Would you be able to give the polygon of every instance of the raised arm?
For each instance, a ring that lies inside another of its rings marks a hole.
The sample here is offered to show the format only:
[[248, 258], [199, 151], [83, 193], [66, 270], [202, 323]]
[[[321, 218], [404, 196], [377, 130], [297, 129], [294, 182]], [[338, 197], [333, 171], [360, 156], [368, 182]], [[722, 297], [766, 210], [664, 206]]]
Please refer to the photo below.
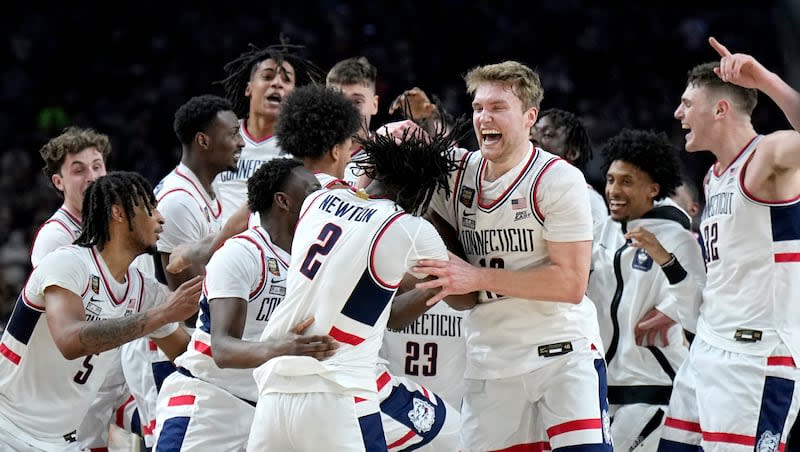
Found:
[[708, 43], [716, 50], [720, 57], [720, 67], [714, 70], [723, 81], [744, 87], [757, 89], [763, 92], [773, 100], [781, 109], [795, 130], [800, 130], [800, 93], [791, 87], [776, 74], [768, 70], [752, 56], [739, 53], [733, 54], [723, 45], [711, 36]]
[[197, 301], [200, 295], [202, 278], [196, 277], [183, 284], [174, 292], [168, 295], [167, 302], [140, 313], [116, 319], [109, 319], [86, 321], [82, 299], [73, 292], [56, 285], [48, 286], [44, 292], [47, 324], [58, 348], [66, 359], [72, 359], [105, 351], [144, 336], [169, 323], [182, 321], [196, 312], [198, 307]]

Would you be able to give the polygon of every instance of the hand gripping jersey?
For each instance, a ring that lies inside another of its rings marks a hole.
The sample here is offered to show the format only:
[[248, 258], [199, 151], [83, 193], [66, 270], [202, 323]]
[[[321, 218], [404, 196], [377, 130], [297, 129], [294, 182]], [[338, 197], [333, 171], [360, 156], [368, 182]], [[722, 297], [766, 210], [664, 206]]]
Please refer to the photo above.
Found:
[[[454, 227], [470, 263], [477, 266], [521, 270], [532, 268], [549, 263], [545, 240], [556, 242], [592, 240], [592, 222], [585, 180], [579, 170], [550, 153], [532, 146], [520, 163], [495, 181], [488, 182], [482, 179], [488, 162], [478, 152], [456, 151], [464, 167], [451, 175], [452, 194], [447, 201], [440, 191], [432, 201], [433, 210]], [[478, 305], [466, 314], [467, 358], [465, 377], [481, 379], [509, 377], [529, 372], [545, 364], [539, 347], [581, 338], [597, 339], [598, 331], [595, 307], [587, 297], [577, 304], [527, 300], [481, 290]]]
[[[87, 320], [113, 319], [143, 311], [163, 302], [166, 295], [159, 284], [133, 267], [129, 269], [124, 284], [113, 279], [100, 254], [96, 249], [71, 245], [59, 249], [48, 255], [32, 273], [21, 293], [0, 344], [0, 428], [34, 445], [46, 449], [76, 441], [75, 432], [97, 392], [116, 356], [114, 350], [70, 360], [65, 359], [55, 344], [47, 324], [44, 297], [44, 290], [52, 285], [62, 287], [81, 297]], [[163, 337], [173, 332], [177, 325], [169, 324], [150, 334], [155, 337]]]
[[72, 244], [81, 232], [81, 219], [71, 213], [62, 205], [48, 220], [44, 222], [38, 231], [34, 239], [31, 251], [31, 262], [33, 267], [36, 267], [47, 254], [62, 246]]
[[245, 145], [241, 152], [236, 171], [226, 171], [219, 174], [213, 182], [213, 190], [217, 193], [222, 204], [222, 219], [223, 223], [240, 207], [247, 202], [247, 181], [262, 164], [282, 154], [275, 136], [268, 136], [259, 140], [251, 136], [246, 129], [247, 120], [240, 120], [240, 133], [243, 138]]
[[154, 190], [158, 203], [158, 209], [165, 219], [162, 233], [159, 238], [157, 246], [159, 252], [170, 253], [177, 245], [199, 241], [210, 234], [218, 232], [222, 226], [221, 216], [222, 210], [219, 198], [212, 200], [204, 189], [194, 173], [182, 163], [161, 180]]
[[703, 294], [703, 301], [697, 335], [712, 346], [735, 352], [766, 356], [782, 341], [789, 348], [796, 363], [800, 362], [800, 309], [795, 301], [800, 297], [800, 198], [778, 202], [767, 202], [758, 199], [748, 193], [743, 183], [748, 163], [755, 153], [761, 136], [757, 136], [742, 150], [737, 158], [722, 173], [716, 163], [709, 170], [705, 187], [706, 203], [700, 228], [707, 259], [707, 282]]
[[188, 370], [195, 377], [218, 386], [238, 397], [253, 402], [257, 400], [257, 390], [251, 369], [221, 369], [214, 363], [210, 337], [211, 320], [209, 303], [213, 303], [216, 298], [240, 298], [247, 301], [247, 316], [241, 340], [258, 341], [272, 313], [281, 302], [286, 292], [286, 281], [290, 255], [272, 243], [267, 231], [257, 226], [228, 240], [212, 257], [208, 264], [197, 324], [187, 351], [176, 359], [176, 364]]
[[342, 344], [334, 356], [324, 361], [302, 356], [283, 356], [272, 359], [254, 371], [260, 394], [281, 393], [330, 392], [372, 400], [376, 399], [376, 364], [392, 298], [403, 275], [421, 258], [447, 259], [446, 248], [432, 225], [423, 219], [406, 214], [390, 200], [363, 197], [352, 189], [324, 189], [310, 195], [304, 202], [293, 243], [286, 298], [274, 312], [262, 336], [262, 340], [282, 338], [295, 325], [312, 315], [316, 319], [305, 334], [329, 334]]

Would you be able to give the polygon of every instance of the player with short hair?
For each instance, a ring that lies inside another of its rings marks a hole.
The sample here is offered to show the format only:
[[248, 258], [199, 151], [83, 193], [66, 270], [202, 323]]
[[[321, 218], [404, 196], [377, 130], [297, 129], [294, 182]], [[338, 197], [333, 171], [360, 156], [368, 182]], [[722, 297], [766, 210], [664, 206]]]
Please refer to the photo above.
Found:
[[592, 265], [587, 294], [597, 308], [601, 335], [606, 348], [612, 437], [617, 450], [656, 451], [675, 374], [689, 353], [682, 327], [695, 332], [705, 274], [702, 256], [690, 229], [690, 217], [666, 198], [680, 182], [679, 162], [676, 151], [664, 133], [626, 129], [607, 141], [601, 150], [605, 158], [606, 180], [605, 194], [612, 212], [600, 226], [593, 243]]
[[[800, 228], [800, 94], [750, 55], [733, 53], [713, 38], [708, 39], [721, 60], [696, 66], [689, 71], [687, 85], [674, 116], [687, 131], [685, 149], [691, 153], [709, 149], [717, 159], [707, 173], [704, 189], [706, 202], [700, 227], [706, 255], [707, 277], [697, 330], [687, 361], [676, 378], [660, 447], [664, 451], [783, 450], [789, 430], [797, 417], [800, 395], [796, 385], [800, 379], [800, 308], [796, 302], [800, 294]], [[760, 90], [780, 107], [794, 129], [763, 135], [756, 133], [751, 117]]]
[[[276, 158], [262, 165], [248, 181], [248, 204], [251, 211], [259, 213], [261, 224], [230, 239], [214, 254], [208, 264], [198, 323], [187, 351], [176, 359], [178, 370], [166, 379], [159, 394], [157, 421], [157, 451], [218, 450], [243, 450], [246, 446], [258, 393], [251, 370], [273, 357], [289, 354], [307, 355], [320, 359], [330, 356], [337, 345], [329, 336], [302, 336], [303, 332], [314, 319], [306, 319], [294, 328], [287, 338], [266, 343], [258, 341], [271, 314], [284, 298], [290, 248], [300, 206], [307, 195], [320, 188], [316, 178], [295, 159]], [[219, 419], [236, 419], [236, 422], [221, 423]]]
[[447, 261], [422, 260], [413, 270], [437, 276], [436, 280], [417, 284], [418, 288], [442, 288], [431, 301], [450, 295], [480, 291], [478, 305], [466, 314], [465, 324], [467, 339], [466, 390], [462, 407], [461, 451], [481, 451], [514, 448], [542, 448], [602, 451], [611, 450], [606, 395], [606, 375], [594, 304], [584, 295], [589, 275], [591, 254], [592, 222], [585, 179], [577, 168], [545, 150], [533, 146], [528, 139], [529, 130], [536, 121], [543, 92], [537, 73], [515, 60], [473, 68], [465, 77], [468, 92], [473, 96], [473, 125], [481, 152], [455, 151], [463, 166], [448, 181], [453, 193], [449, 201], [439, 195], [431, 202], [434, 213], [456, 230], [468, 262], [453, 256]]
[[223, 208], [222, 222], [226, 220], [247, 202], [247, 179], [265, 162], [283, 153], [275, 138], [275, 126], [285, 98], [297, 87], [322, 82], [324, 74], [316, 65], [302, 56], [303, 47], [282, 43], [261, 48], [251, 45], [249, 49], [225, 65], [226, 78], [221, 82], [227, 99], [232, 103], [234, 113], [240, 117], [240, 131], [245, 143], [235, 170], [222, 172], [214, 181], [214, 189], [219, 195]]
[[13, 449], [78, 450], [76, 431], [116, 355], [107, 351], [147, 334], [169, 349], [177, 323], [195, 312], [201, 282], [199, 278], [187, 282], [168, 296], [157, 283], [130, 265], [139, 254], [153, 251], [164, 220], [156, 209], [150, 185], [137, 173], [117, 172], [98, 178], [86, 191], [82, 207], [82, 230], [74, 245], [63, 247], [46, 256], [34, 270], [21, 293], [0, 343], [0, 438]]

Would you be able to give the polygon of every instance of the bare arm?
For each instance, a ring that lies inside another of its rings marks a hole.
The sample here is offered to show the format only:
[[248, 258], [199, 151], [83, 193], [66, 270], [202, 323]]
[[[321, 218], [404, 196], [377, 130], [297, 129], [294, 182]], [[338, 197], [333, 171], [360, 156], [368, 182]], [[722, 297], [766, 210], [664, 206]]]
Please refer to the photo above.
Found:
[[432, 303], [452, 294], [462, 294], [482, 290], [525, 299], [553, 301], [577, 304], [583, 299], [588, 280], [591, 256], [591, 241], [565, 242], [555, 242], [545, 241], [551, 259], [550, 263], [527, 270], [512, 270], [476, 267], [451, 254], [449, 261], [422, 260], [413, 271], [437, 276], [438, 279], [417, 284], [417, 288], [422, 289], [443, 288], [440, 292], [427, 302]]
[[298, 324], [284, 340], [267, 342], [246, 341], [242, 340], [247, 314], [247, 302], [239, 298], [219, 298], [209, 301], [211, 316], [214, 320], [211, 329], [211, 346], [215, 363], [222, 368], [254, 368], [275, 357], [285, 355], [299, 355], [310, 356], [320, 360], [325, 359], [333, 355], [338, 344], [331, 336], [302, 336], [303, 332], [313, 323], [313, 318], [309, 318]]
[[[416, 319], [432, 307], [434, 305], [425, 303], [437, 294], [439, 290], [433, 289], [419, 289], [414, 287], [419, 280], [412, 275], [408, 274], [404, 278], [400, 288], [409, 287], [411, 288], [396, 296], [392, 303], [390, 315], [388, 321], [388, 327], [392, 329], [401, 329], [412, 323]], [[461, 295], [451, 295], [443, 300], [454, 309], [459, 310], [469, 310], [477, 304], [477, 292], [473, 292]], [[422, 281], [430, 281], [435, 278], [429, 277]]]
[[179, 245], [173, 249], [173, 253], [167, 254], [167, 260], [163, 262], [168, 278], [170, 273], [175, 274], [179, 274], [188, 268], [206, 265], [212, 254], [228, 239], [246, 230], [248, 223], [250, 212], [245, 203], [228, 219], [221, 230], [215, 234], [210, 234], [199, 241], [195, 243], [190, 243]]
[[186, 330], [179, 324], [177, 329], [171, 334], [162, 338], [151, 338], [170, 360], [173, 361], [181, 354], [186, 351], [190, 340], [190, 336]]
[[44, 293], [47, 323], [56, 345], [66, 359], [74, 359], [79, 357], [106, 351], [143, 336], [166, 324], [183, 320], [196, 312], [198, 306], [197, 301], [200, 295], [202, 279], [198, 277], [189, 281], [168, 296], [166, 303], [137, 314], [115, 319], [107, 319], [92, 321], [85, 320], [85, 313], [82, 300], [77, 294], [58, 286], [48, 286]]

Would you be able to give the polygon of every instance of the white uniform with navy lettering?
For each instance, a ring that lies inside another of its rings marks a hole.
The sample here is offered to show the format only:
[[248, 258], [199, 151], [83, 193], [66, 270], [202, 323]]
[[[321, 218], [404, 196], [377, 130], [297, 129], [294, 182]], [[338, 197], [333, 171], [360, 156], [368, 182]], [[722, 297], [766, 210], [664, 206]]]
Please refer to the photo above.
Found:
[[[376, 365], [392, 299], [403, 275], [421, 258], [447, 259], [446, 248], [431, 224], [421, 218], [408, 215], [388, 199], [366, 199], [350, 189], [324, 189], [311, 194], [304, 203], [294, 238], [286, 299], [275, 311], [261, 340], [279, 339], [299, 322], [310, 316], [316, 318], [306, 334], [329, 334], [342, 344], [334, 356], [324, 361], [302, 356], [284, 356], [272, 359], [255, 370], [254, 375], [259, 388], [259, 399], [248, 446], [248, 450], [264, 450], [268, 446], [274, 450], [317, 450], [321, 447], [331, 450], [350, 451], [387, 451], [377, 404], [376, 383]], [[436, 431], [445, 420], [434, 416], [434, 407], [426, 400], [414, 397], [408, 422], [421, 432]]]
[[81, 232], [81, 219], [67, 210], [66, 206], [62, 205], [48, 220], [43, 223], [35, 236], [31, 251], [31, 262], [33, 267], [37, 266], [45, 256], [59, 247], [72, 244]]
[[678, 373], [661, 446], [670, 451], [684, 444], [700, 444], [705, 451], [737, 450], [783, 450], [788, 431], [797, 415], [800, 392], [796, 386], [800, 376], [797, 365], [800, 360], [800, 259], [800, 198], [777, 202], [765, 202], [749, 194], [744, 186], [747, 164], [756, 152], [761, 136], [756, 136], [725, 170], [716, 163], [709, 170], [705, 187], [706, 203], [700, 228], [706, 252], [707, 275], [697, 332], [687, 363]]
[[[688, 346], [682, 328], [695, 332], [705, 274], [705, 268], [700, 248], [690, 230], [690, 218], [667, 198], [641, 218], [627, 222], [624, 232], [621, 224], [607, 216], [593, 245], [592, 267], [587, 294], [597, 307], [602, 340], [605, 345], [608, 374], [610, 413], [613, 418], [611, 428], [615, 446], [619, 450], [643, 452], [657, 449], [663, 423], [676, 372], [688, 354]], [[631, 247], [624, 237], [624, 233], [639, 227], [647, 229], [675, 256], [685, 271], [668, 273], [655, 263], [645, 250]], [[658, 343], [645, 346], [637, 345], [634, 332], [637, 325], [654, 307], [677, 322], [669, 331], [669, 345]]]
[[[0, 439], [16, 444], [23, 443], [42, 450], [77, 450], [76, 429], [86, 414], [116, 355], [113, 351], [70, 360], [65, 359], [55, 344], [45, 317], [44, 290], [51, 286], [59, 286], [74, 293], [82, 298], [87, 320], [111, 319], [145, 310], [164, 301], [165, 293], [159, 284], [133, 267], [129, 269], [124, 284], [114, 280], [97, 249], [71, 245], [59, 249], [48, 255], [32, 273], [19, 298], [0, 342]], [[158, 329], [150, 336], [163, 337], [172, 333], [178, 325], [172, 324]]]
[[[462, 451], [492, 450], [510, 447], [561, 447], [590, 444], [597, 450], [610, 449], [608, 427], [605, 374], [595, 308], [587, 297], [577, 304], [521, 299], [483, 291], [479, 295], [479, 304], [465, 315], [467, 361], [465, 370], [466, 390], [462, 407]], [[549, 263], [546, 243], [592, 240], [592, 221], [585, 180], [579, 170], [552, 154], [531, 146], [518, 165], [494, 181], [483, 180], [487, 163], [478, 152], [455, 150], [464, 167], [451, 175], [452, 196], [447, 201], [440, 191], [431, 203], [434, 210], [454, 227], [470, 263], [479, 266], [520, 270], [538, 267]]]
[[[197, 324], [187, 351], [175, 360], [179, 370], [166, 379], [160, 392], [157, 415], [157, 451], [222, 450], [243, 450], [246, 445], [258, 393], [252, 369], [221, 369], [215, 364], [210, 337], [212, 321], [209, 304], [220, 298], [238, 298], [247, 301], [247, 313], [242, 340], [253, 342], [258, 341], [273, 311], [285, 297], [289, 255], [273, 243], [265, 230], [258, 226], [230, 239], [213, 255], [208, 264]], [[220, 419], [234, 419], [237, 421], [224, 423]]]
[[[77, 436], [81, 447], [89, 449], [94, 448], [104, 447], [108, 444], [109, 426], [116, 417], [115, 412], [130, 399], [130, 392], [126, 384], [122, 370], [120, 357], [113, 359], [117, 363], [110, 367], [105, 380], [101, 386], [95, 399], [89, 409], [86, 417], [79, 428]], [[34, 240], [31, 251], [31, 262], [33, 267], [37, 267], [43, 258], [60, 247], [72, 244], [81, 232], [81, 219], [67, 210], [66, 206], [62, 205], [40, 228]], [[129, 426], [137, 421], [122, 415], [122, 424]], [[119, 348], [108, 352], [119, 354]]]
[[213, 187], [222, 203], [222, 218], [223, 223], [239, 208], [247, 202], [247, 181], [259, 167], [268, 161], [283, 154], [277, 143], [277, 138], [273, 135], [257, 139], [253, 137], [247, 132], [246, 119], [240, 119], [240, 133], [245, 144], [241, 152], [236, 171], [226, 171], [219, 174], [213, 182]]

